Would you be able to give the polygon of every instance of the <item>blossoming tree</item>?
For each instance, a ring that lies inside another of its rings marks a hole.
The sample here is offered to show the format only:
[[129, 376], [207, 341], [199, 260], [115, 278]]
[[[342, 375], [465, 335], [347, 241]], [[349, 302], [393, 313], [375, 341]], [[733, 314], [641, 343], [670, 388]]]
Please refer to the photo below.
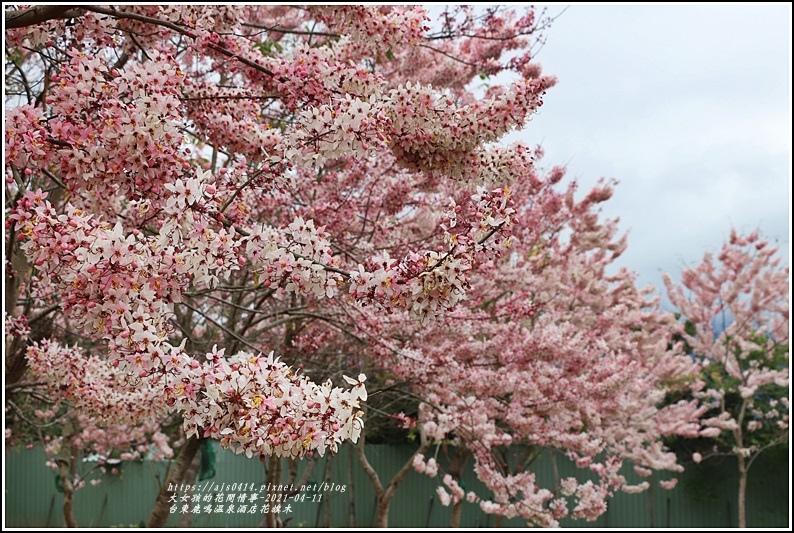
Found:
[[[475, 473], [488, 489], [485, 493], [463, 492], [455, 459], [437, 491], [443, 505], [454, 504], [453, 525], [457, 525], [462, 501], [477, 503], [484, 511], [509, 518], [520, 517], [535, 525], [554, 526], [566, 515], [593, 520], [606, 511], [606, 499], [617, 490], [636, 493], [649, 487], [648, 481], [631, 485], [619, 471], [624, 462], [633, 464], [638, 475], [649, 476], [652, 470], [682, 471], [674, 455], [661, 445], [664, 436], [699, 437], [701, 407], [691, 400], [660, 407], [667, 392], [687, 387], [697, 367], [678, 347], [669, 345], [676, 327], [673, 315], [659, 312], [656, 302], [635, 287], [632, 274], [624, 270], [607, 275], [608, 266], [625, 250], [625, 240], [617, 237], [615, 221], [599, 221], [597, 207], [612, 195], [611, 185], [603, 184], [576, 201], [574, 185], [560, 191], [555, 187], [563, 173], [557, 168], [545, 179], [515, 183], [512, 198], [528, 197], [525, 187], [537, 187], [531, 205], [510, 200], [511, 216], [532, 224], [516, 224], [510, 233], [511, 249], [484, 267], [490, 273], [473, 281], [468, 302], [421, 329], [401, 326], [402, 334], [391, 348], [394, 355], [384, 353], [396, 381], [413, 381], [416, 392], [425, 391], [417, 422], [426, 440], [452, 443], [473, 457]], [[586, 475], [562, 480], [559, 487], [541, 487], [530, 462], [544, 449], [559, 450], [596, 479], [595, 483]], [[433, 477], [440, 471], [434, 457], [416, 456], [413, 467]], [[508, 460], [513, 445], [527, 452], [520, 461]], [[675, 486], [675, 478], [662, 482], [667, 489]]]
[[[147, 457], [159, 461], [173, 456], [169, 436], [161, 430], [171, 417], [170, 409], [156, 396], [161, 392], [144, 382], [134, 390], [126, 387], [122, 377], [100, 357], [86, 357], [79, 347], [66, 348], [57, 342], [46, 339], [31, 346], [27, 354], [32, 382], [19, 384], [12, 390], [14, 398], [6, 400], [13, 414], [9, 437], [36, 435], [44, 443], [48, 466], [57, 472], [58, 485], [64, 496], [64, 522], [70, 528], [78, 525], [73, 512], [74, 492], [88, 483], [95, 485], [102, 481], [102, 473], [118, 474], [117, 463]], [[24, 340], [28, 331], [18, 331], [19, 324], [5, 324], [8, 335]], [[77, 466], [87, 459], [95, 459], [94, 466], [83, 472]], [[20, 396], [24, 403], [15, 401]]]
[[703, 386], [695, 393], [709, 409], [702, 433], [709, 445], [706, 449], [694, 452], [693, 459], [697, 462], [714, 455], [728, 455], [736, 458], [739, 473], [738, 512], [739, 527], [746, 527], [745, 503], [748, 472], [756, 458], [767, 449], [787, 441], [789, 433], [789, 268], [781, 265], [778, 250], [756, 232], [744, 236], [732, 231], [729, 240], [716, 255], [707, 252], [699, 266], [684, 269], [679, 285], [669, 276], [664, 277], [670, 299], [687, 323], [681, 334], [701, 368]]
[[[666, 358], [668, 325], [625, 272], [609, 278], [604, 269], [623, 248], [613, 225], [599, 222], [594, 207], [610, 195], [603, 185], [576, 202], [572, 190], [558, 190], [563, 171], [539, 172], [535, 167], [539, 152], [521, 144], [496, 144], [507, 132], [525, 125], [554, 81], [529, 60], [543, 24], [533, 13], [461, 7], [445, 10], [432, 30], [424, 8], [389, 6], [49, 6], [6, 10], [6, 316], [18, 331], [30, 327], [30, 336], [12, 335], [7, 344], [7, 387], [37, 372], [73, 406], [107, 425], [124, 423], [121, 404], [68, 392], [72, 378], [54, 370], [59, 359], [72, 356], [77, 369], [105, 365], [120, 393], [152, 390], [154, 411], [179, 413], [186, 438], [174, 472], [187, 468], [201, 438], [213, 438], [247, 456], [301, 458], [334, 450], [361, 435], [366, 370], [405, 378], [405, 391], [423, 398], [423, 431], [436, 440], [455, 433], [477, 460], [478, 473], [495, 496], [480, 499], [482, 509], [549, 525], [565, 512], [534, 484], [531, 472], [499, 473], [487, 455], [510, 442], [562, 447], [601, 477], [601, 486], [565, 482], [587, 518], [604, 511], [603, 495], [624, 484], [614, 470], [622, 457], [649, 468], [677, 469], [657, 441], [662, 433], [691, 431], [692, 404], [655, 412], [655, 398], [681, 375], [680, 359]], [[168, 498], [159, 498], [149, 525], [164, 525]], [[474, 92], [470, 82], [499, 74], [507, 80]], [[614, 454], [607, 464], [592, 461], [599, 451]], [[96, 360], [79, 353], [69, 343], [91, 350]], [[387, 524], [387, 497], [378, 524]], [[436, 333], [446, 349], [431, 346]]]

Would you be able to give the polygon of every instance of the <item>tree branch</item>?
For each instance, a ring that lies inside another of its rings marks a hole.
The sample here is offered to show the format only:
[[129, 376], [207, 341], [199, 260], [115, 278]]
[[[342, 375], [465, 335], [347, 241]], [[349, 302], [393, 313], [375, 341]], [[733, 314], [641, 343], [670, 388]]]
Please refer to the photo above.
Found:
[[55, 19], [72, 18], [80, 15], [79, 6], [69, 5], [59, 5], [40, 5], [22, 10], [13, 10], [5, 11], [5, 30], [9, 29], [20, 28], [38, 24]]
[[[181, 34], [196, 39], [196, 34], [192, 30], [167, 21], [133, 13], [129, 13], [110, 8], [106, 8], [99, 6], [92, 5], [90, 6], [83, 6], [85, 10], [115, 17], [121, 19], [125, 18], [168, 28]], [[209, 48], [228, 57], [236, 59], [242, 63], [271, 77], [275, 77], [275, 74], [270, 70], [257, 63], [235, 53], [219, 45], [211, 43], [206, 43]]]
[[185, 302], [182, 302], [182, 306], [183, 305], [188, 308], [202, 316], [207, 320], [211, 322], [222, 330], [230, 335], [240, 342], [258, 352], [262, 351], [261, 347], [258, 347], [228, 328], [212, 318], [205, 313], [198, 309]]
[[324, 36], [334, 38], [340, 38], [341, 36], [335, 33], [314, 31], [289, 29], [276, 26], [271, 27], [259, 24], [243, 22], [241, 26], [264, 30], [270, 32], [299, 35], [320, 36]]
[[354, 447], [357, 457], [362, 468], [371, 481], [375, 490], [377, 496], [380, 497], [384, 492], [384, 488], [376, 470], [372, 466], [367, 459], [365, 451], [365, 437], [363, 431], [359, 438], [359, 440]]

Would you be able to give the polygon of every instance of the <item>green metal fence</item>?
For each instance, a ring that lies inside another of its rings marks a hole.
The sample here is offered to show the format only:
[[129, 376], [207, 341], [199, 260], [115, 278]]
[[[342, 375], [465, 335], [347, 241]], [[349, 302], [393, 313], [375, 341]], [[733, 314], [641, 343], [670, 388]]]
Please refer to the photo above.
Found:
[[[656, 482], [671, 476], [653, 474], [651, 490], [640, 494], [618, 494], [609, 501], [608, 511], [595, 522], [562, 520], [562, 527], [639, 528], [717, 528], [736, 527], [737, 478], [735, 463], [726, 458], [723, 462], [693, 465], [680, 475], [678, 484], [674, 490], [662, 490]], [[326, 478], [325, 460], [321, 459], [312, 473], [309, 486], [289, 502], [289, 511], [283, 503], [280, 517], [290, 527], [371, 527], [375, 518], [375, 496], [371, 484], [347, 446], [331, 459], [330, 478], [334, 486], [324, 490], [322, 484]], [[199, 501], [177, 502], [168, 525], [176, 527], [185, 504], [192, 517], [192, 527], [256, 527], [262, 519], [261, 511], [265, 493], [259, 490], [265, 479], [264, 466], [259, 461], [216, 449], [216, 476], [198, 484]], [[156, 499], [166, 468], [166, 464], [143, 461], [122, 464], [120, 476], [105, 475], [101, 484], [80, 489], [75, 494], [75, 516], [80, 527], [138, 526], [145, 523]], [[5, 476], [5, 525], [9, 527], [63, 527], [62, 495], [56, 490], [55, 474], [44, 465], [44, 452], [37, 448], [32, 450], [7, 449]], [[772, 459], [761, 457], [751, 469], [747, 498], [747, 521], [750, 528], [790, 528], [789, 501], [790, 473], [788, 457], [778, 453]], [[435, 492], [440, 480], [411, 472], [397, 491], [391, 507], [389, 525], [393, 527], [447, 527], [452, 509], [442, 506]], [[411, 446], [367, 445], [367, 456], [385, 483], [412, 456]], [[461, 524], [466, 527], [494, 527], [497, 523], [495, 517], [481, 512], [478, 506], [464, 502]], [[553, 484], [551, 455], [545, 453], [535, 462], [534, 469], [540, 484], [549, 487]], [[558, 454], [556, 459], [559, 477], [573, 475], [578, 471]], [[469, 468], [463, 476], [463, 484], [469, 488], [482, 487]], [[520, 519], [502, 521], [504, 527], [521, 527], [525, 525]], [[626, 476], [631, 480], [640, 480], [627, 468]]]

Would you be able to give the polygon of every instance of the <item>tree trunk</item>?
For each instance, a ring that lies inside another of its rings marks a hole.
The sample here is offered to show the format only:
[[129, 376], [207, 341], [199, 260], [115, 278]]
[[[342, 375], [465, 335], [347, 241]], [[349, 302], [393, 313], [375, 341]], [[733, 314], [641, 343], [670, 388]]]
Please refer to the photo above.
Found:
[[355, 528], [356, 526], [355, 494], [354, 489], [353, 464], [353, 455], [352, 453], [348, 455], [348, 472], [349, 484], [348, 489], [349, 505], [348, 528]]
[[19, 337], [14, 337], [10, 343], [6, 343], [5, 372], [5, 386], [13, 385], [21, 380], [27, 369], [26, 346]]
[[372, 483], [377, 497], [375, 526], [381, 528], [388, 528], [388, 517], [390, 505], [397, 488], [412, 469], [413, 461], [413, 457], [419, 453], [423, 453], [429, 447], [429, 443], [423, 438], [419, 449], [408, 460], [398, 472], [393, 477], [386, 488], [384, 488], [375, 469], [373, 468], [366, 457], [364, 436], [362, 435], [357, 443], [354, 447], [360, 464]]
[[[259, 527], [270, 528], [277, 528], [280, 526], [279, 521], [280, 515], [272, 512], [273, 507], [277, 501], [276, 495], [278, 491], [271, 491], [269, 487], [274, 487], [281, 484], [282, 472], [282, 461], [280, 457], [273, 455], [266, 460], [266, 477], [265, 481], [267, 489], [265, 493], [265, 501], [263, 505], [270, 504], [270, 512], [265, 513]], [[267, 502], [267, 495], [270, 495], [271, 502]]]
[[[272, 456], [264, 463], [265, 477], [265, 486], [269, 482], [275, 484], [281, 484], [287, 486], [293, 485], [293, 490], [286, 490], [281, 492], [285, 497], [281, 499], [283, 503], [289, 498], [293, 497], [301, 492], [301, 488], [306, 485], [317, 463], [315, 459], [310, 460], [298, 479], [298, 461], [294, 459], [287, 459], [288, 469], [288, 478], [284, 483], [282, 478], [283, 466], [279, 459]], [[276, 527], [285, 527], [289, 519], [282, 521], [278, 516], [274, 527], [272, 522], [268, 526], [268, 515], [266, 512], [263, 516], [258, 526], [259, 528]], [[279, 461], [278, 465], [274, 465], [273, 461]]]
[[738, 506], [738, 524], [740, 528], [746, 528], [745, 499], [746, 495], [747, 475], [747, 470], [744, 456], [738, 455], [739, 481]]
[[[461, 478], [462, 472], [466, 464], [469, 457], [469, 452], [465, 448], [461, 447], [456, 449], [455, 453], [450, 461], [449, 468], [449, 473], [455, 482], [459, 483]], [[460, 526], [463, 502], [462, 499], [457, 501], [453, 504], [452, 513], [450, 521], [450, 528], [459, 528]], [[445, 445], [445, 453], [447, 453], [447, 448]]]
[[420, 445], [417, 450], [392, 478], [388, 485], [384, 487], [377, 473], [367, 459], [365, 449], [365, 436], [363, 431], [354, 447], [355, 452], [362, 468], [372, 483], [377, 498], [375, 526], [381, 528], [388, 528], [388, 519], [389, 507], [397, 488], [413, 468], [413, 459], [418, 454], [423, 454], [430, 446], [430, 441], [422, 430], [420, 425]]
[[73, 505], [75, 486], [74, 481], [77, 471], [77, 454], [72, 439], [77, 431], [76, 424], [70, 416], [65, 423], [63, 431], [64, 436], [63, 441], [59, 456], [56, 461], [64, 497], [63, 509], [64, 519], [67, 528], [77, 528], [78, 526], [73, 513]]
[[557, 457], [557, 453], [555, 449], [551, 449], [550, 453], [551, 461], [551, 465], [553, 480], [554, 492], [555, 496], [560, 496], [560, 477], [558, 468]]
[[390, 505], [393, 494], [390, 494], [387, 498], [385, 492], [379, 496], [377, 500], [376, 519], [375, 526], [379, 528], [388, 528], [388, 520]]
[[[265, 487], [267, 487], [270, 478], [271, 472], [269, 465], [272, 458], [273, 457], [269, 457], [266, 461], [263, 461], [263, 467], [265, 475], [264, 480]], [[260, 522], [257, 527], [260, 528], [268, 528], [268, 518], [267, 514], [263, 514]], [[267, 492], [266, 491], [265, 498], [262, 502], [263, 507], [267, 499], [266, 498]]]
[[[4, 282], [4, 304], [5, 313], [11, 317], [16, 317], [18, 313], [17, 309], [19, 294], [19, 288], [20, 280], [17, 272], [25, 271], [28, 267], [23, 254], [19, 253], [16, 244], [16, 233], [12, 231], [8, 235], [6, 251], [6, 259], [9, 263], [6, 270]], [[19, 382], [27, 369], [26, 348], [26, 342], [18, 337], [6, 337], [5, 344], [5, 387]], [[23, 314], [29, 310], [25, 309]]]
[[68, 528], [77, 528], [78, 526], [73, 513], [73, 504], [74, 488], [70, 479], [62, 476], [62, 485], [64, 492], [64, 497], [63, 510], [65, 523]]
[[647, 492], [648, 506], [649, 528], [655, 528], [655, 513], [654, 500], [655, 502], [654, 493], [654, 484], [651, 482]]
[[[16, 316], [16, 308], [18, 300], [19, 277], [16, 272], [16, 266], [13, 262], [16, 255], [15, 252], [16, 233], [11, 231], [8, 235], [8, 242], [6, 252], [6, 256], [11, 263], [6, 270], [4, 282], [4, 307], [6, 315], [12, 317]], [[14, 384], [20, 380], [26, 368], [25, 350], [22, 343], [18, 337], [5, 337], [5, 387]]]
[[463, 500], [459, 500], [453, 504], [452, 511], [452, 515], [450, 521], [450, 528], [460, 528], [461, 520], [462, 508]]
[[[193, 458], [183, 477], [179, 482], [191, 487], [185, 491], [185, 494], [192, 498], [194, 492], [192, 489], [196, 482], [201, 462], [201, 453], [196, 453]], [[181, 513], [179, 517], [179, 528], [190, 528], [192, 525], [193, 512], [189, 513]]]
[[297, 475], [298, 469], [298, 463], [296, 459], [288, 459], [289, 471], [289, 477], [286, 483], [288, 485], [293, 485], [293, 490], [287, 492], [287, 497], [292, 497], [300, 493], [302, 487], [306, 485], [317, 463], [317, 459], [313, 458], [309, 460], [299, 479]]
[[201, 445], [201, 440], [195, 436], [191, 436], [184, 444], [175, 462], [174, 467], [167, 478], [162, 485], [148, 522], [147, 527], [152, 528], [158, 528], [165, 527], [170, 514], [170, 510], [171, 502], [169, 500], [185, 474]]
[[74, 482], [74, 477], [76, 473], [76, 457], [74, 456], [73, 449], [70, 438], [68, 437], [63, 440], [67, 450], [66, 456], [68, 460], [60, 458], [57, 461], [64, 498], [63, 509], [64, 519], [66, 527], [77, 529], [78, 525], [74, 516], [73, 511], [74, 490], [75, 490]]
[[[330, 528], [331, 516], [331, 508], [330, 501], [333, 495], [333, 491], [328, 490], [325, 494], [323, 498], [324, 513], [323, 528]], [[332, 460], [333, 456], [329, 454], [326, 457], [324, 480], [326, 488], [332, 486]]]

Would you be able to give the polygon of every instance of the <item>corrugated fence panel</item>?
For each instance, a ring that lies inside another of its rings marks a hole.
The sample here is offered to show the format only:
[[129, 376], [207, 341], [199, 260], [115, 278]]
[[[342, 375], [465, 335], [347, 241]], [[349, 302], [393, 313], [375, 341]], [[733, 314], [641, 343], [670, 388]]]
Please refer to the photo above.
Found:
[[[738, 484], [735, 461], [725, 460], [689, 466], [674, 490], [661, 489], [657, 482], [672, 475], [654, 473], [649, 479], [652, 489], [640, 494], [619, 493], [609, 501], [607, 512], [593, 522], [561, 520], [562, 527], [631, 528], [715, 528], [736, 527], [736, 507]], [[375, 522], [376, 497], [371, 484], [350, 447], [345, 446], [331, 460], [331, 487], [323, 487], [326, 477], [326, 459], [318, 459], [305, 488], [282, 506], [281, 517], [289, 527], [372, 527]], [[197, 500], [178, 501], [167, 525], [177, 527], [185, 504], [192, 519], [192, 526], [205, 528], [256, 527], [261, 521], [266, 492], [259, 489], [265, 480], [265, 469], [261, 462], [218, 449], [216, 444], [216, 474], [214, 478], [197, 483]], [[103, 475], [103, 483], [78, 490], [75, 495], [75, 517], [81, 527], [137, 526], [146, 522], [166, 473], [167, 464], [147, 462], [123, 463], [121, 476]], [[29, 450], [7, 449], [5, 477], [6, 527], [63, 527], [62, 496], [56, 489], [54, 473], [44, 466], [45, 457], [40, 447]], [[762, 528], [785, 528], [789, 526], [789, 470], [787, 461], [778, 456], [774, 461], [759, 459], [750, 472], [747, 497], [748, 526]], [[448, 527], [452, 508], [442, 506], [435, 491], [441, 481], [412, 471], [397, 490], [391, 505], [389, 523], [391, 527]], [[414, 452], [411, 446], [367, 445], [367, 457], [385, 485]], [[482, 513], [477, 505], [464, 503], [460, 523], [466, 527], [495, 527], [496, 517]], [[553, 487], [552, 456], [545, 452], [532, 465], [540, 486]], [[470, 459], [462, 479], [462, 487], [483, 494], [482, 485], [473, 474]], [[583, 473], [558, 453], [555, 459], [560, 478]], [[501, 521], [503, 527], [521, 527], [525, 525], [520, 519]], [[631, 483], [643, 481], [630, 468], [623, 473]], [[438, 453], [439, 463], [445, 464], [443, 453]], [[299, 477], [307, 462], [301, 462]], [[283, 480], [287, 479], [285, 464]]]
[[[74, 504], [74, 513], [79, 525], [87, 527], [106, 527], [110, 525], [137, 525], [146, 519], [153, 506], [166, 465], [158, 463], [145, 462], [125, 465], [120, 476], [103, 475], [103, 483], [93, 486], [89, 484], [75, 493]], [[62, 508], [64, 496], [56, 490], [55, 473], [45, 466], [45, 456], [41, 447], [30, 450], [6, 449], [5, 490], [6, 525], [13, 527], [64, 527]]]

